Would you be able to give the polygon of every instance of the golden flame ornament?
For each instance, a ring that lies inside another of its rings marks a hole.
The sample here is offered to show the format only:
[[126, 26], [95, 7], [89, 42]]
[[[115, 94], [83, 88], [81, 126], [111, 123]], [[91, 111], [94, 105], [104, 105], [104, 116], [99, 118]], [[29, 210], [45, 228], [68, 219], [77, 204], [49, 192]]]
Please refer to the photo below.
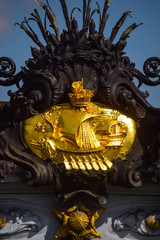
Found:
[[102, 208], [91, 210], [87, 208], [82, 204], [78, 203], [80, 204], [76, 204], [72, 207], [67, 210], [62, 210], [62, 211], [55, 209], [53, 210], [63, 223], [61, 227], [58, 230], [55, 236], [55, 238], [71, 236], [73, 240], [83, 240], [84, 237], [95, 238], [101, 238], [101, 236], [97, 231], [95, 227], [95, 221], [99, 218], [100, 214], [104, 211], [104, 208]]

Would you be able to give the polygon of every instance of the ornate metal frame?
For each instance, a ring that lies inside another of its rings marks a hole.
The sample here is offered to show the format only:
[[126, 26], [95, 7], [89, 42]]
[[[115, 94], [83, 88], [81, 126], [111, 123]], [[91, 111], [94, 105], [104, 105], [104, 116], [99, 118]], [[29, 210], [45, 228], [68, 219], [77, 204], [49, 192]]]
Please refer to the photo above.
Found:
[[[79, 194], [89, 195], [101, 203], [106, 202], [107, 192], [107, 183], [129, 187], [136, 187], [141, 186], [143, 182], [151, 181], [155, 183], [160, 183], [159, 147], [159, 132], [160, 110], [151, 106], [147, 101], [148, 93], [143, 92], [139, 89], [142, 84], [150, 86], [156, 86], [160, 84], [159, 72], [160, 58], [156, 57], [152, 57], [146, 60], [143, 67], [144, 73], [140, 72], [125, 54], [124, 49], [126, 45], [126, 40], [130, 33], [141, 24], [134, 23], [125, 30], [119, 39], [117, 43], [113, 42], [120, 28], [123, 24], [130, 12], [125, 12], [114, 27], [109, 38], [105, 39], [103, 33], [108, 17], [107, 11], [109, 7], [109, 1], [105, 1], [102, 14], [98, 2], [97, 8], [91, 12], [90, 5], [90, 1], [83, 0], [83, 28], [79, 32], [77, 20], [73, 17], [73, 13], [77, 8], [72, 9], [70, 19], [65, 1], [60, 0], [62, 7], [67, 27], [60, 35], [55, 16], [47, 0], [47, 4], [37, 1], [45, 12], [45, 19], [44, 26], [37, 10], [32, 13], [32, 17], [24, 20], [20, 26], [40, 48], [31, 48], [33, 58], [26, 61], [26, 66], [19, 72], [15, 74], [16, 67], [14, 62], [10, 58], [4, 57], [0, 57], [0, 75], [2, 79], [0, 82], [0, 86], [8, 86], [15, 85], [19, 88], [15, 93], [9, 92], [10, 102], [0, 102], [0, 163], [1, 169], [0, 173], [1, 177], [5, 177], [17, 166], [23, 167], [25, 171], [24, 183], [30, 185], [39, 185], [54, 184], [56, 193], [58, 198], [63, 201]], [[136, 121], [137, 129], [137, 134], [136, 141], [133, 148], [128, 154], [125, 161], [118, 159], [113, 159], [113, 167], [108, 172], [93, 172], [79, 171], [66, 172], [61, 164], [55, 165], [49, 158], [45, 161], [34, 155], [28, 148], [24, 142], [22, 136], [22, 122], [26, 119], [30, 117], [41, 113], [45, 110], [57, 104], [65, 102], [69, 102], [68, 94], [71, 90], [71, 86], [74, 81], [80, 81], [83, 76], [84, 80], [84, 87], [90, 90], [94, 90], [95, 95], [93, 100], [103, 103], [108, 107], [118, 110], [122, 113], [132, 118]], [[41, 42], [29, 24], [30, 21], [36, 21], [46, 42], [45, 47]], [[100, 17], [99, 24], [99, 29], [97, 32], [92, 17], [95, 12], [98, 12]], [[51, 33], [46, 27], [46, 19], [47, 17], [55, 33]], [[134, 78], [138, 79], [139, 83], [137, 87], [134, 83]], [[152, 81], [151, 78], [156, 78], [156, 81]]]

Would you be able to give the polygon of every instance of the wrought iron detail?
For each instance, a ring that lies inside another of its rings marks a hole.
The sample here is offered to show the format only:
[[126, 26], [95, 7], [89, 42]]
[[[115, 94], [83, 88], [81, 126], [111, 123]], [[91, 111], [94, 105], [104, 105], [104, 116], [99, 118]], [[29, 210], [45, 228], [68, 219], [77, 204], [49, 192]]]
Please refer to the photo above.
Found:
[[[42, 24], [42, 20], [37, 10], [32, 13], [31, 18], [26, 19], [19, 25], [40, 48], [31, 48], [32, 57], [26, 61], [26, 66], [23, 67], [19, 73], [15, 74], [15, 63], [10, 59], [4, 57], [0, 58], [0, 86], [6, 86], [17, 85], [18, 89], [15, 93], [9, 92], [10, 102], [0, 102], [0, 164], [6, 163], [4, 168], [9, 170], [0, 174], [5, 177], [15, 165], [23, 167], [26, 171], [25, 180], [26, 184], [35, 185], [49, 184], [54, 183], [56, 186], [57, 196], [65, 200], [81, 192], [89, 195], [101, 202], [105, 202], [107, 193], [106, 186], [106, 181], [110, 181], [113, 184], [120, 184], [124, 186], [132, 186], [137, 187], [142, 184], [141, 176], [146, 177], [148, 172], [150, 173], [151, 181], [160, 183], [159, 177], [159, 142], [158, 138], [159, 132], [160, 110], [151, 106], [146, 99], [149, 93], [140, 91], [139, 87], [143, 84], [154, 86], [159, 84], [159, 67], [160, 61], [158, 57], [148, 58], [144, 64], [144, 73], [140, 72], [125, 54], [126, 39], [131, 32], [140, 25], [134, 23], [125, 30], [115, 44], [114, 40], [130, 12], [125, 12], [113, 28], [110, 36], [106, 40], [103, 34], [105, 25], [107, 23], [110, 1], [106, 0], [102, 12], [97, 2], [97, 9], [91, 11], [90, 6], [91, 1], [83, 1], [83, 27], [79, 32], [77, 20], [73, 17], [73, 12], [80, 9], [74, 7], [69, 18], [66, 2], [60, 0], [67, 27], [67, 29], [60, 33], [56, 22], [56, 18], [47, 0], [45, 4], [39, 0], [38, 3], [44, 10], [54, 32], [49, 31], [46, 26]], [[107, 108], [114, 109], [135, 120], [137, 133], [136, 140], [133, 147], [126, 157], [125, 162], [121, 159], [112, 159], [113, 166], [111, 170], [106, 173], [102, 172], [73, 171], [63, 172], [64, 168], [60, 164], [55, 166], [49, 158], [44, 161], [39, 157], [33, 154], [26, 144], [22, 135], [22, 122], [32, 116], [40, 114], [58, 104], [69, 102], [68, 94], [71, 90], [72, 82], [79, 81], [84, 78], [84, 88], [95, 92], [93, 101], [105, 104]], [[46, 47], [42, 44], [30, 25], [30, 21], [36, 21], [46, 43]], [[98, 31], [96, 31], [95, 24], [92, 17], [97, 12], [100, 17], [100, 22]], [[66, 179], [75, 179], [75, 184], [68, 187], [68, 193], [65, 189]], [[139, 80], [139, 86], [134, 85], [134, 77]], [[105, 190], [99, 193], [97, 183]], [[154, 82], [150, 78], [158, 78]], [[19, 85], [20, 81], [22, 81], [22, 86]], [[94, 182], [96, 187], [92, 187]], [[90, 186], [89, 190], [86, 186]], [[93, 179], [92, 183], [89, 182]]]

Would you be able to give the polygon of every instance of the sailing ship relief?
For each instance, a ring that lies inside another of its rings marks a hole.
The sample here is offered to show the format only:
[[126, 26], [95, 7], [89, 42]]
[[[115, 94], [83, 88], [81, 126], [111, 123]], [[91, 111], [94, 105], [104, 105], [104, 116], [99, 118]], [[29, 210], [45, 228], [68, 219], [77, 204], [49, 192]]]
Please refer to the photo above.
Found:
[[105, 171], [112, 166], [111, 160], [120, 157], [124, 160], [126, 155], [130, 150], [134, 144], [136, 133], [136, 129], [135, 122], [131, 119], [121, 114], [115, 110], [106, 108], [103, 104], [90, 102], [93, 95], [92, 91], [83, 89], [83, 82], [76, 82], [72, 84], [73, 89], [73, 93], [69, 94], [71, 104], [69, 103], [56, 105], [46, 112], [41, 115], [38, 115], [29, 119], [24, 122], [23, 132], [24, 138], [26, 143], [33, 153], [44, 159], [51, 158], [54, 163], [64, 163], [66, 170], [78, 169], [85, 170], [89, 170], [93, 169], [97, 171], [100, 169]]

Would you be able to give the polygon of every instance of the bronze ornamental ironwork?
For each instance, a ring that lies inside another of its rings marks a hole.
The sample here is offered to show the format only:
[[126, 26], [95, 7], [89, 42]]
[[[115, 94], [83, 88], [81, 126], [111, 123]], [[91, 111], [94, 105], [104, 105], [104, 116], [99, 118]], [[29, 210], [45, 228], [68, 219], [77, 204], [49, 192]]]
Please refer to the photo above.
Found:
[[[126, 55], [124, 51], [129, 34], [141, 24], [134, 23], [125, 30], [115, 43], [115, 39], [118, 34], [130, 11], [124, 13], [113, 28], [110, 36], [104, 37], [104, 30], [108, 17], [108, 10], [111, 1], [105, 0], [102, 12], [97, 1], [97, 9], [91, 10], [91, 1], [83, 0], [83, 28], [79, 30], [77, 21], [72, 15], [77, 8], [73, 9], [69, 18], [66, 0], [60, 0], [66, 24], [67, 30], [59, 31], [55, 15], [48, 1], [35, 0], [45, 12], [45, 19], [44, 24], [36, 8], [31, 18], [26, 19], [19, 25], [38, 47], [31, 47], [32, 58], [28, 59], [20, 72], [15, 73], [16, 67], [12, 59], [5, 57], [0, 57], [0, 86], [17, 86], [17, 91], [8, 93], [10, 97], [9, 102], [0, 102], [0, 177], [5, 178], [16, 168], [20, 168], [23, 173], [20, 177], [24, 184], [31, 186], [53, 185], [53, 191], [57, 199], [62, 202], [81, 196], [86, 196], [101, 204], [106, 203], [108, 197], [107, 184], [128, 187], [140, 187], [144, 182], [160, 183], [160, 143], [159, 139], [160, 125], [160, 109], [152, 106], [147, 102], [148, 93], [140, 90], [141, 85], [156, 86], [160, 84], [159, 73], [160, 57], [151, 57], [146, 60], [143, 67], [144, 73], [138, 70]], [[56, 214], [63, 222], [63, 227], [58, 230], [57, 237], [63, 235], [70, 235], [75, 239], [81, 239], [85, 236], [94, 237], [100, 237], [94, 224], [102, 211], [93, 213], [82, 205], [77, 205], [64, 211], [55, 210]], [[151, 215], [145, 220], [151, 230], [159, 227], [158, 220]], [[36, 22], [45, 41], [44, 45], [31, 26], [32, 21]], [[99, 25], [97, 29], [93, 18], [95, 13], [99, 13]], [[46, 18], [50, 22], [52, 31], [46, 27]], [[2, 228], [6, 220], [2, 214]], [[138, 87], [134, 82], [135, 77], [138, 81]], [[116, 221], [115, 219], [115, 227], [119, 228]]]
[[[160, 111], [149, 104], [146, 99], [149, 93], [140, 91], [140, 85], [145, 84], [151, 86], [159, 85], [159, 67], [160, 61], [158, 57], [151, 57], [144, 62], [144, 73], [140, 72], [125, 54], [126, 39], [132, 31], [140, 25], [134, 23], [125, 30], [116, 43], [114, 41], [117, 34], [130, 12], [125, 12], [114, 27], [109, 37], [105, 38], [103, 34], [105, 25], [108, 17], [107, 13], [110, 1], [105, 0], [103, 14], [100, 14], [99, 28], [97, 32], [93, 18], [93, 14], [102, 12], [98, 3], [98, 8], [91, 13], [90, 7], [91, 1], [83, 1], [83, 28], [79, 32], [77, 20], [71, 16], [74, 10], [69, 18], [66, 2], [60, 0], [68, 29], [60, 34], [55, 16], [48, 2], [38, 1], [55, 32], [50, 32], [43, 23], [37, 9], [32, 14], [32, 18], [26, 19], [19, 25], [40, 48], [31, 48], [32, 56], [19, 73], [15, 74], [15, 63], [9, 58], [4, 57], [0, 58], [0, 75], [3, 79], [0, 83], [3, 86], [17, 85], [18, 89], [15, 93], [9, 92], [10, 102], [0, 102], [0, 127], [1, 131], [0, 138], [1, 176], [5, 177], [18, 166], [24, 167], [24, 182], [29, 185], [39, 185], [54, 184], [59, 199], [65, 200], [76, 194], [82, 193], [91, 196], [99, 202], [105, 202], [107, 198], [106, 180], [115, 185], [138, 187], [142, 185], [142, 180], [149, 177], [151, 181], [159, 182], [159, 139], [158, 141]], [[34, 19], [37, 23], [47, 45], [42, 44], [30, 25]], [[74, 179], [75, 186], [65, 185]], [[138, 79], [139, 85], [135, 85], [133, 81], [134, 77]], [[157, 77], [156, 81], [150, 80]], [[20, 86], [20, 81], [24, 83]]]

